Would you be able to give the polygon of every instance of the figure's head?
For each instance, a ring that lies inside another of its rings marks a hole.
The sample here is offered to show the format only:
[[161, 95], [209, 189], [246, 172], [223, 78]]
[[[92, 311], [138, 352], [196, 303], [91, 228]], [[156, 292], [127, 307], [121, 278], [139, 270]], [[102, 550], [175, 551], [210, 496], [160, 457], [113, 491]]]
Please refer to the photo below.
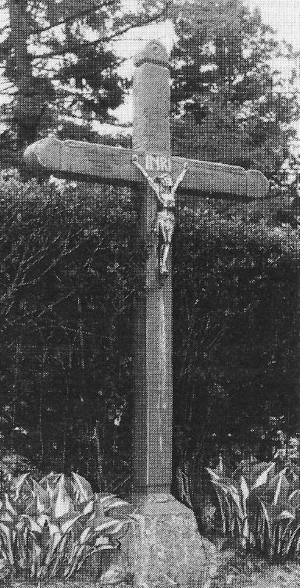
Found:
[[165, 189], [171, 190], [173, 186], [173, 182], [171, 176], [168, 174], [166, 173], [162, 175], [157, 177], [153, 180]]

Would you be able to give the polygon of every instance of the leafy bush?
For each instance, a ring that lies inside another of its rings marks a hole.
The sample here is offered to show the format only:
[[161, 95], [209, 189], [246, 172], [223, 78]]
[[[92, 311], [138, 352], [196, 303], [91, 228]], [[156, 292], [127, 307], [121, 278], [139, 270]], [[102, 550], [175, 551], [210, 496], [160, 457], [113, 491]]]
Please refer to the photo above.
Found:
[[[33, 180], [24, 182], [16, 171], [8, 170], [0, 175], [0, 216], [2, 231], [0, 241], [0, 349], [0, 437], [3, 447], [23, 455], [40, 471], [77, 471], [91, 482], [95, 490], [126, 495], [130, 489], [133, 374], [132, 370], [134, 301], [139, 284], [139, 266], [143, 252], [137, 232], [138, 199], [128, 189], [69, 182], [52, 177], [44, 182]], [[189, 477], [200, 480], [204, 465], [213, 464], [220, 451], [231, 451], [237, 464], [249, 450], [262, 461], [270, 461], [270, 417], [283, 417], [281, 428], [290, 432], [296, 429], [299, 376], [298, 271], [299, 233], [289, 227], [270, 226], [262, 217], [271, 200], [244, 205], [218, 199], [207, 202], [204, 198], [196, 213], [183, 207], [178, 215], [174, 243], [174, 469], [190, 464]], [[196, 487], [192, 494], [200, 495]]]
[[218, 501], [218, 507], [216, 515], [217, 530], [225, 537], [238, 537], [244, 550], [253, 548], [271, 561], [283, 561], [300, 555], [300, 475], [298, 444], [297, 440], [293, 439], [287, 452], [285, 464], [282, 468], [282, 450], [278, 451], [274, 460], [268, 463], [255, 461], [242, 462], [232, 475], [225, 472], [222, 466], [214, 470], [208, 468]]
[[68, 477], [63, 474], [49, 474], [39, 482], [26, 473], [15, 479], [13, 490], [10, 495], [5, 494], [0, 511], [0, 576], [4, 578], [8, 577], [38, 579], [61, 577], [67, 579], [74, 575], [94, 553], [103, 550], [112, 550], [117, 548], [119, 535], [124, 526], [125, 521], [107, 515], [115, 508], [127, 504], [111, 495], [103, 496], [93, 493], [90, 484], [82, 477], [75, 473]]

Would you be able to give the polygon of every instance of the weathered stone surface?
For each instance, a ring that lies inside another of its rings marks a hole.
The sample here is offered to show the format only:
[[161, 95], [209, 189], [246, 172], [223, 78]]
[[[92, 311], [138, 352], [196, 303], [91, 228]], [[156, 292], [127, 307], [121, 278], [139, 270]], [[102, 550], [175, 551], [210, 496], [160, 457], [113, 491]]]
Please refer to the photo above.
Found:
[[216, 550], [215, 546], [199, 534], [193, 512], [179, 503], [170, 495], [149, 496], [142, 507], [138, 508], [133, 516], [133, 521], [122, 547], [124, 570], [124, 577], [134, 577], [134, 586], [138, 587], [161, 588], [175, 586], [182, 588], [208, 588], [217, 571]]
[[[143, 176], [132, 164], [133, 153], [128, 149], [69, 140], [63, 141], [50, 137], [36, 142], [29, 146], [24, 153], [26, 165], [36, 173], [55, 173], [72, 178], [81, 177], [91, 181], [130, 184], [134, 185], [146, 183]], [[202, 193], [208, 196], [226, 195], [235, 199], [239, 198], [264, 198], [268, 191], [269, 182], [261, 172], [254, 170], [245, 170], [241, 167], [195, 160], [188, 160], [188, 172], [179, 187], [178, 192], [187, 192]], [[173, 156], [171, 160], [171, 176], [175, 178], [182, 170], [186, 159]], [[146, 153], [138, 155], [140, 162], [146, 167]]]
[[158, 41], [151, 41], [145, 48], [135, 59], [136, 69], [133, 84], [133, 107], [134, 111], [133, 128], [133, 150], [144, 152], [150, 151], [156, 153], [170, 153], [170, 126], [169, 122], [170, 100], [170, 77], [168, 60], [165, 48]]

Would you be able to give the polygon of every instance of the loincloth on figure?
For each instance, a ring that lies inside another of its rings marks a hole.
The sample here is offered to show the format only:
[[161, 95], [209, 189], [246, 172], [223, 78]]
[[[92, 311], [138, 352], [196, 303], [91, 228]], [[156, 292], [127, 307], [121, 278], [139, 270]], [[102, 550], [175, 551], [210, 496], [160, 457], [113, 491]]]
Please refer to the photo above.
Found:
[[175, 217], [173, 212], [169, 210], [165, 209], [163, 209], [157, 213], [157, 224], [160, 229], [161, 229], [162, 233], [170, 234], [170, 237], [172, 234], [174, 229], [175, 223]]

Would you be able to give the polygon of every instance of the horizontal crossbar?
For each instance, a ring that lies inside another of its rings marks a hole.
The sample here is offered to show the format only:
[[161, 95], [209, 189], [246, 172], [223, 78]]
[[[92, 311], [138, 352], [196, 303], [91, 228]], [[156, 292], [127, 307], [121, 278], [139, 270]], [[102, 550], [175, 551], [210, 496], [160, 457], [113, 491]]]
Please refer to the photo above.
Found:
[[[132, 163], [132, 157], [134, 152], [128, 149], [71, 140], [61, 141], [53, 137], [49, 137], [33, 143], [25, 150], [24, 157], [27, 165], [35, 174], [42, 174], [53, 173], [60, 176], [84, 179], [100, 183], [123, 184], [132, 185], [145, 182], [143, 176]], [[235, 198], [242, 198], [253, 199], [267, 195], [269, 182], [261, 172], [254, 170], [245, 170], [241, 167], [171, 156], [171, 175], [175, 177], [182, 171], [184, 163], [188, 162], [188, 171], [178, 190], [180, 192], [199, 192], [208, 196], [227, 196]], [[145, 154], [139, 154], [139, 160], [145, 159]]]

